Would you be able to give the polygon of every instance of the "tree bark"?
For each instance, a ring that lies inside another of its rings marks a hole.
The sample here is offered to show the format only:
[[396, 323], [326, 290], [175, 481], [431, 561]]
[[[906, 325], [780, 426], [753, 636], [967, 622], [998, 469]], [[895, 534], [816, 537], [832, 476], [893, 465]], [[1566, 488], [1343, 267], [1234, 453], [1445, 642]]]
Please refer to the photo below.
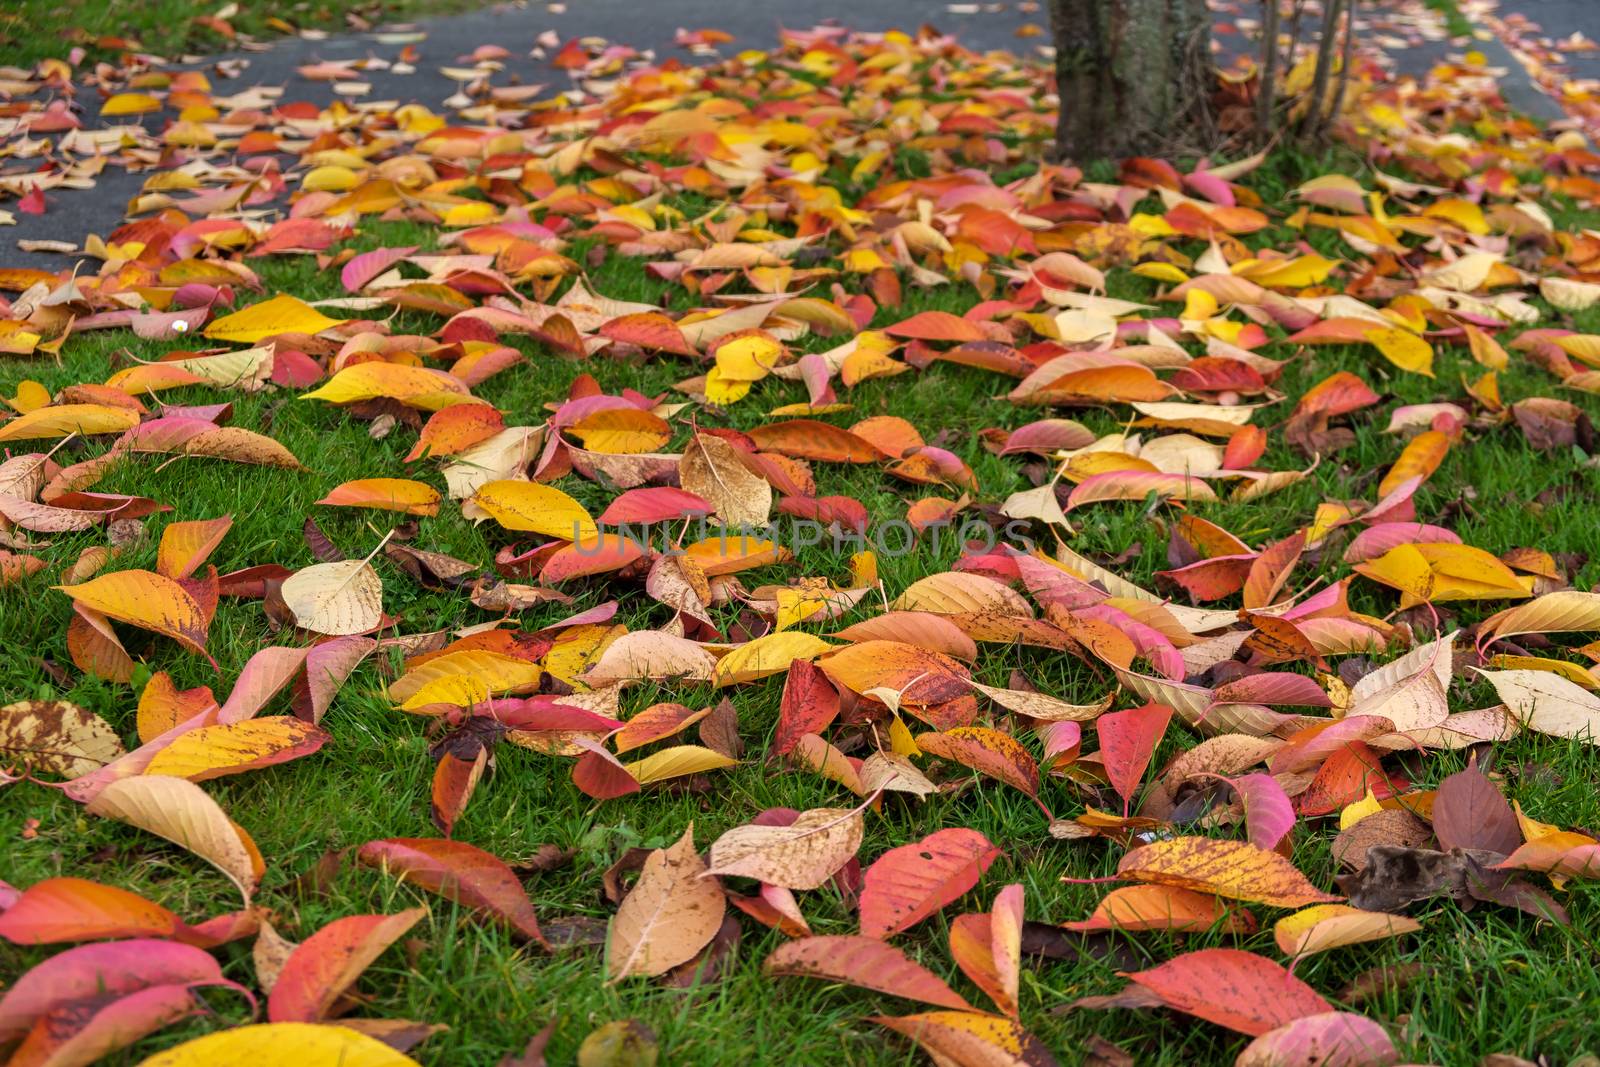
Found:
[[1274, 110], [1276, 101], [1277, 69], [1277, 60], [1279, 52], [1280, 0], [1264, 0], [1264, 15], [1263, 40], [1261, 53], [1262, 69], [1256, 104], [1257, 112], [1256, 119], [1257, 133], [1263, 140], [1270, 136], [1275, 126]]
[[1178, 148], [1204, 150], [1213, 136], [1209, 99], [1214, 82], [1209, 48], [1210, 24], [1204, 0], [1050, 0], [1060, 104], [1056, 143], [1060, 157], [1077, 161], [1166, 152]]

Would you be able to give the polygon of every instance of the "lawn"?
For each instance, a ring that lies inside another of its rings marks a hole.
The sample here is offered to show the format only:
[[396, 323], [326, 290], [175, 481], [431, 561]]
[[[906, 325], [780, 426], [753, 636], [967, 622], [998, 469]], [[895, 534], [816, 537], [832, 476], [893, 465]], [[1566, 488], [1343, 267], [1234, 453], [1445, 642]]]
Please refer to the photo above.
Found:
[[453, 13], [481, 6], [476, 0], [308, 0], [279, 4], [195, 4], [177, 0], [11, 0], [0, 13], [0, 46], [6, 64], [28, 67], [42, 59], [62, 57], [69, 48], [82, 47], [90, 58], [111, 60], [126, 51], [140, 51], [162, 56], [203, 55], [298, 31], [331, 32], [360, 30], [400, 19]]
[[[206, 790], [255, 838], [268, 867], [257, 900], [292, 941], [341, 916], [427, 905], [430, 915], [361, 977], [359, 1015], [448, 1024], [410, 1053], [424, 1064], [492, 1064], [553, 1020], [550, 1062], [571, 1062], [583, 1037], [611, 1019], [638, 1018], [655, 1031], [666, 1063], [922, 1063], [924, 1055], [864, 1016], [905, 1013], [905, 1001], [840, 985], [763, 976], [760, 961], [787, 938], [749, 921], [724, 977], [686, 990], [637, 979], [607, 984], [597, 946], [544, 954], [464, 909], [348, 861], [329, 877], [306, 878], [326, 853], [385, 837], [429, 837], [430, 721], [395, 710], [384, 689], [400, 665], [397, 653], [367, 661], [347, 682], [323, 722], [333, 741], [310, 758], [205, 783]], [[1324, 995], [1386, 1024], [1405, 1061], [1466, 1065], [1497, 1051], [1567, 1063], [1597, 1047], [1586, 1006], [1600, 997], [1594, 940], [1600, 897], [1581, 879], [1560, 895], [1573, 920], [1565, 928], [1510, 909], [1433, 900], [1414, 909], [1421, 933], [1306, 957], [1293, 972]], [[747, 754], [736, 768], [599, 804], [573, 786], [570, 762], [502, 743], [454, 835], [517, 864], [549, 845], [572, 852], [570, 863], [526, 879], [541, 920], [608, 917], [601, 874], [631, 847], [664, 848], [692, 824], [700, 847], [767, 808], [850, 807], [847, 791], [809, 771], [766, 760], [785, 677], [725, 689], [647, 682], [624, 693], [628, 714], [667, 699], [698, 708], [729, 696]], [[150, 538], [123, 551], [116, 568], [152, 568], [164, 523], [232, 514], [235, 523], [211, 561], [223, 572], [272, 562], [296, 569], [316, 562], [300, 531], [309, 515], [347, 555], [365, 556], [392, 525], [387, 514], [315, 506], [331, 488], [356, 477], [417, 477], [440, 485], [435, 464], [402, 462], [416, 435], [402, 426], [380, 440], [340, 408], [276, 391], [231, 395], [234, 425], [268, 433], [301, 459], [303, 472], [144, 456], [116, 467], [95, 489], [149, 496], [174, 508], [147, 521]], [[1024, 885], [1028, 919], [1053, 924], [1086, 917], [1108, 887], [1062, 881], [1110, 876], [1122, 851], [1108, 840], [1056, 841], [1042, 812], [1023, 794], [984, 776], [923, 801], [893, 795], [867, 817], [862, 862], [941, 827], [973, 827], [1005, 850], [975, 891], [895, 942], [977, 1004], [983, 997], [949, 962], [950, 919], [987, 908], [1000, 886]], [[1600, 584], [1600, 483], [1593, 458], [1574, 448], [1538, 452], [1510, 422], [1472, 426], [1416, 496], [1418, 516], [1495, 555], [1525, 547], [1584, 561], [1568, 577], [1575, 590]], [[1337, 370], [1357, 373], [1385, 400], [1351, 419], [1356, 439], [1298, 483], [1257, 501], [1190, 502], [1187, 509], [1254, 544], [1269, 544], [1307, 526], [1320, 502], [1375, 496], [1376, 483], [1403, 445], [1383, 428], [1396, 406], [1464, 399], [1463, 383], [1483, 372], [1459, 341], [1438, 342], [1434, 378], [1398, 370], [1366, 345], [1289, 345], [1275, 326], [1265, 353], [1288, 362], [1275, 388], [1287, 398], [1257, 422], [1273, 429], [1262, 470], [1305, 469], [1277, 429], [1298, 397]], [[168, 671], [180, 688], [210, 684], [221, 696], [254, 651], [292, 638], [272, 629], [257, 600], [223, 600], [207, 641], [221, 673], [169, 641], [123, 631], [142, 668], [133, 686], [98, 680], [74, 668], [64, 639], [71, 608], [55, 577], [105, 531], [51, 536], [44, 574], [0, 588], [0, 691], [8, 699], [68, 699], [98, 714], [131, 740], [139, 685], [152, 671]], [[1230, 945], [1276, 958], [1270, 909], [1256, 908], [1264, 921], [1257, 934], [1094, 934], [1062, 940], [1059, 958], [1028, 957], [1021, 975], [1021, 1021], [1065, 1063], [1081, 1063], [1097, 1035], [1123, 1048], [1140, 1064], [1229, 1063], [1247, 1039], [1165, 1010], [1059, 1011], [1075, 999], [1121, 989], [1120, 977], [1196, 948]], [[111, 820], [91, 818], [59, 792], [26, 782], [0, 791], [1, 878], [19, 887], [66, 874], [136, 890], [194, 922], [232, 906], [233, 888], [192, 856]], [[1008, 379], [939, 360], [922, 370], [841, 388], [842, 425], [877, 413], [905, 418], [973, 469], [984, 505], [1031, 487], [1021, 459], [990, 454], [977, 435], [1047, 416], [1006, 399]], [[1533, 817], [1565, 828], [1600, 827], [1600, 748], [1527, 731], [1479, 756], [1502, 789]], [[608, 391], [667, 394], [696, 368], [673, 358], [570, 360], [520, 335], [505, 335], [527, 357], [473, 390], [517, 424], [538, 424], [584, 372]], [[1179, 506], [1132, 499], [1074, 510], [1072, 548], [1148, 589], [1168, 563], [1165, 536]], [[1252, 248], [1286, 248], [1301, 238], [1332, 258], [1358, 259], [1329, 229], [1288, 230], [1289, 189], [1335, 169], [1369, 177], [1355, 156], [1281, 151], [1249, 178], [1275, 224], [1245, 239]], [[0, 362], [0, 392], [13, 396], [24, 378], [55, 392], [173, 348], [111, 330], [70, 336], [60, 358]], [[974, 676], [999, 687], [1018, 669], [1043, 691], [1082, 704], [1106, 694], [1105, 672], [1046, 649], [987, 645]], [[424, 589], [381, 555], [375, 563], [400, 634], [449, 629], [493, 619], [458, 591]], [[591, 237], [566, 249], [604, 296], [659, 304], [675, 317], [701, 302]], [[576, 603], [523, 610], [515, 624], [533, 631], [616, 597], [618, 623], [633, 631], [666, 625], [672, 614], [628, 582], [601, 577], [571, 583]], [[881, 522], [935, 491], [886, 478], [878, 467], [815, 464], [818, 493], [854, 496]], [[449, 504], [410, 543], [486, 566], [514, 536], [491, 522], [475, 526]], [[337, 275], [304, 254], [250, 259], [266, 290], [312, 301], [346, 296]], [[749, 430], [775, 406], [805, 402], [804, 386], [767, 377], [742, 404], [692, 411], [701, 424]], [[249, 1016], [239, 996], [207, 994], [215, 1013], [160, 1032], [106, 1061], [124, 1064]], [[878, 308], [870, 327], [883, 329], [924, 310], [964, 313], [984, 298], [959, 280], [931, 290], [906, 285], [901, 306]], [[1600, 418], [1600, 404], [1516, 354], [1498, 381], [1504, 401], [1560, 395]], [[949, 541], [878, 559], [886, 595], [956, 563], [960, 549]], [[803, 548], [793, 564], [741, 574], [746, 589], [807, 574], [845, 583], [849, 553]], [[439, 247], [440, 227], [366, 218], [344, 248]], [[1297, 826], [1292, 860], [1319, 888], [1333, 888], [1330, 819]], [[1465, 766], [1465, 752], [1400, 753], [1388, 764], [1421, 791]], [[802, 895], [802, 909], [816, 934], [853, 934], [857, 916], [831, 887]], [[1364, 971], [1420, 963], [1415, 979], [1357, 1004], [1340, 993]], [[1041, 799], [1061, 818], [1106, 801], [1069, 778], [1047, 778]], [[1061, 412], [1102, 435], [1124, 428], [1129, 410], [1113, 403]], [[1166, 285], [1118, 268], [1108, 273], [1108, 296], [1151, 301]], [[1350, 589], [1353, 610], [1384, 618], [1396, 609], [1393, 591], [1360, 579]], [[1565, 315], [1535, 297], [1544, 325], [1600, 334], [1600, 308]], [[55, 951], [0, 945], [0, 981], [9, 981]], [[1452, 711], [1495, 704], [1494, 690], [1459, 675], [1449, 694]], [[1447, 628], [1470, 625], [1505, 605], [1467, 601], [1439, 605]], [[1559, 197], [1547, 200], [1561, 230], [1600, 225], [1600, 215]], [[218, 949], [229, 978], [255, 986], [247, 940]], [[597, 513], [615, 492], [571, 476], [558, 484]], [[437, 331], [441, 316], [403, 310], [388, 325], [395, 335]], [[1292, 589], [1350, 573], [1335, 554], [1300, 571]], [[1152, 768], [1202, 739], [1174, 720]], [[841, 620], [804, 629], [823, 634], [881, 612], [876, 593]], [[192, 386], [159, 394], [165, 404], [212, 403], [218, 391]], [[63, 465], [98, 454], [104, 445], [72, 439], [55, 456]], [[710, 202], [678, 192], [664, 203], [694, 219]], [[927, 160], [907, 149], [891, 164], [908, 177]], [[681, 451], [691, 435], [686, 411], [665, 451]], [[796, 350], [824, 352], [839, 340], [809, 335]], [[838, 179], [846, 204], [872, 187]], [[1190, 257], [1206, 251], [1204, 240], [1173, 240]], [[996, 179], [1013, 180], [1032, 170], [1025, 160]]]

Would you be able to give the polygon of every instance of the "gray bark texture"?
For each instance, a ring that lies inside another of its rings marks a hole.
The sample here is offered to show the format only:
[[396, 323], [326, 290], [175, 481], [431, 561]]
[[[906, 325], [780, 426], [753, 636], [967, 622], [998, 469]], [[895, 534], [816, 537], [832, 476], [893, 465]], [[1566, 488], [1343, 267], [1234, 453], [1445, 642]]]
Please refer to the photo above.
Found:
[[1060, 158], [1074, 162], [1206, 148], [1213, 135], [1210, 119], [1210, 95], [1213, 85], [1209, 47], [1210, 25], [1204, 0], [1050, 0], [1060, 102], [1057, 143]]

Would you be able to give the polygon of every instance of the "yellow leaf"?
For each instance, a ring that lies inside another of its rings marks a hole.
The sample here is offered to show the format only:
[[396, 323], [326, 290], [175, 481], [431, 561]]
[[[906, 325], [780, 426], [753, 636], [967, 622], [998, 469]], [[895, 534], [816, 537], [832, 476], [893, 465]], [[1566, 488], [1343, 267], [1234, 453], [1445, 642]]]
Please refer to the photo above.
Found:
[[1488, 666], [1500, 670], [1532, 670], [1545, 671], [1556, 674], [1589, 690], [1600, 690], [1600, 680], [1579, 665], [1566, 661], [1541, 657], [1498, 654], [1489, 659]]
[[297, 298], [284, 293], [213, 321], [203, 332], [207, 338], [253, 344], [271, 336], [287, 333], [317, 334], [339, 323]]
[[526, 481], [502, 480], [489, 482], [479, 487], [470, 501], [501, 525], [510, 530], [533, 532], [568, 541], [593, 540], [598, 537], [598, 530], [592, 518], [579, 502], [564, 492], [551, 486]]
[[1365, 337], [1393, 364], [1403, 369], [1432, 377], [1433, 350], [1425, 340], [1407, 330], [1397, 327], [1375, 327], [1365, 332]]
[[17, 411], [24, 414], [49, 405], [51, 398], [49, 391], [39, 382], [29, 379], [18, 382], [16, 395], [5, 401]]
[[56, 587], [77, 602], [110, 618], [165, 635], [203, 655], [208, 621], [195, 601], [180, 583], [162, 575], [140, 569], [107, 573], [82, 584]]
[[1357, 564], [1353, 569], [1366, 577], [1399, 590], [1403, 594], [1402, 605], [1409, 606], [1429, 601], [1433, 598], [1433, 572], [1426, 558], [1422, 556], [1415, 545], [1406, 544], [1397, 546], [1376, 559]]
[[720, 367], [713, 366], [704, 377], [704, 392], [708, 402], [721, 406], [728, 406], [745, 398], [751, 390], [751, 381], [727, 379]]
[[1052, 1062], [1047, 1046], [1011, 1019], [976, 1011], [949, 1010], [923, 1013], [904, 1017], [871, 1016], [871, 1021], [895, 1030], [916, 1042], [939, 1064], [961, 1064], [973, 1067], [1021, 1067]]
[[523, 687], [536, 685], [541, 672], [537, 665], [522, 659], [482, 649], [461, 649], [433, 657], [407, 671], [389, 686], [388, 696], [409, 711], [434, 701], [417, 699], [430, 693], [444, 694], [452, 683], [461, 689], [475, 687], [485, 692], [504, 693]]
[[786, 631], [763, 636], [735, 648], [720, 659], [713, 674], [713, 684], [718, 687], [752, 681], [787, 671], [794, 660], [811, 660], [836, 647], [810, 634], [797, 631]]
[[1359, 909], [1345, 904], [1332, 903], [1311, 906], [1281, 919], [1274, 925], [1274, 937], [1280, 949], [1285, 955], [1297, 957], [1364, 942], [1389, 938], [1420, 930], [1422, 925], [1409, 917]]
[[432, 516], [438, 513], [441, 497], [438, 491], [423, 483], [414, 480], [391, 478], [372, 478], [348, 481], [336, 487], [316, 503], [320, 505], [371, 508], [424, 516]]
[[683, 745], [665, 748], [639, 761], [623, 765], [626, 770], [643, 786], [657, 781], [734, 766], [738, 761], [707, 748], [693, 745]]
[[544, 672], [537, 664], [491, 653], [461, 653], [472, 658], [472, 670], [459, 670], [463, 663], [459, 659], [446, 664], [447, 656], [429, 663], [399, 679], [391, 688], [391, 696], [396, 696], [396, 689], [407, 694], [400, 705], [401, 710], [416, 711], [440, 704], [467, 707], [484, 701], [493, 695], [532, 691], [537, 687]]
[[20, 440], [59, 438], [74, 433], [89, 435], [125, 432], [139, 423], [138, 412], [128, 409], [96, 404], [68, 404], [38, 408], [0, 425], [0, 442]]
[[1380, 498], [1386, 496], [1412, 477], [1419, 477], [1425, 480], [1435, 472], [1450, 448], [1451, 440], [1447, 434], [1436, 430], [1429, 430], [1419, 434], [1408, 443], [1396, 461], [1380, 483], [1377, 492]]
[[161, 98], [145, 93], [128, 92], [115, 94], [105, 100], [102, 106], [101, 115], [113, 117], [144, 114], [160, 110], [163, 105]]
[[315, 751], [327, 740], [326, 733], [314, 725], [290, 716], [274, 716], [200, 727], [183, 733], [156, 753], [144, 771], [147, 775], [170, 775], [196, 782], [279, 763]]
[[1255, 260], [1235, 265], [1234, 273], [1267, 287], [1302, 288], [1318, 284], [1325, 280], [1337, 262], [1315, 254], [1284, 260]]
[[335, 1064], [339, 1067], [418, 1067], [416, 1061], [374, 1038], [342, 1025], [283, 1022], [247, 1025], [215, 1032], [160, 1052], [142, 1061], [138, 1067], [209, 1067], [213, 1065], [250, 1063], [253, 1067], [321, 1067]]
[[343, 192], [355, 188], [362, 180], [361, 176], [348, 167], [335, 165], [326, 165], [313, 168], [302, 180], [302, 188], [309, 191], [322, 191]]
[[480, 403], [469, 391], [465, 383], [443, 372], [409, 365], [370, 361], [343, 368], [314, 392], [302, 394], [301, 400], [311, 399], [343, 404], [383, 397], [395, 399], [409, 406], [432, 411], [463, 403]]
[[1339, 818], [1339, 830], [1346, 830], [1367, 816], [1382, 810], [1382, 806], [1370, 788], [1363, 798], [1346, 806], [1341, 810]]
[[750, 334], [723, 342], [716, 350], [715, 357], [719, 378], [723, 382], [756, 382], [766, 377], [782, 355], [782, 346], [776, 339], [764, 334]]
[[670, 428], [664, 419], [648, 411], [633, 407], [597, 411], [567, 428], [567, 432], [579, 439], [587, 450], [611, 454], [640, 454], [653, 452], [665, 445], [671, 437]]

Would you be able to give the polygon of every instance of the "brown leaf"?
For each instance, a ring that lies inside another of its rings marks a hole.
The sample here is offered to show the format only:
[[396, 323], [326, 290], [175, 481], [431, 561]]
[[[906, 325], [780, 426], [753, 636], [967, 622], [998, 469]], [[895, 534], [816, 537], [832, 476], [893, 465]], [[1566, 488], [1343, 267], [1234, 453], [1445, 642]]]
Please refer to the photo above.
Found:
[[1428, 825], [1403, 807], [1381, 810], [1363, 818], [1337, 835], [1331, 846], [1332, 855], [1344, 866], [1359, 872], [1366, 866], [1369, 849], [1375, 846], [1391, 846], [1405, 848], [1417, 848], [1432, 840], [1432, 831]]
[[1482, 772], [1473, 757], [1467, 768], [1444, 779], [1438, 787], [1431, 811], [1433, 827], [1443, 849], [1482, 850], [1508, 856], [1522, 844], [1522, 832], [1515, 814], [1503, 795]]
[[692, 825], [673, 846], [652, 851], [644, 863], [639, 880], [613, 917], [607, 944], [606, 963], [607, 979], [613, 982], [634, 975], [660, 975], [695, 957], [720, 930], [727, 905], [717, 881], [706, 877], [706, 866], [695, 849]]
[[699, 736], [705, 746], [731, 759], [740, 759], [745, 749], [738, 730], [738, 712], [730, 700], [723, 698], [699, 724]]

